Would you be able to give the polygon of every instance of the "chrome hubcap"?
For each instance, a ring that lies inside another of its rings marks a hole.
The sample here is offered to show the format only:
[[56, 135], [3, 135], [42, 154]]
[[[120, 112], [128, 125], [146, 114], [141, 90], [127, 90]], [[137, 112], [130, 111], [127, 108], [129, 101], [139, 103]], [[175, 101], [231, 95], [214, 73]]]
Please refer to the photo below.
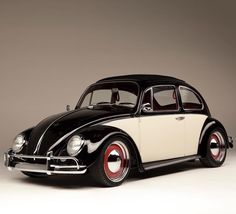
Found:
[[210, 139], [210, 148], [211, 154], [213, 159], [220, 162], [221, 161], [222, 161], [225, 155], [225, 151], [226, 147], [225, 146], [225, 142], [224, 138], [220, 132], [215, 132], [211, 134]]
[[108, 168], [111, 172], [115, 173], [118, 172], [121, 167], [122, 160], [119, 154], [116, 150], [112, 150], [108, 156]]
[[114, 141], [116, 142], [111, 143], [107, 148], [104, 155], [104, 171], [106, 175], [108, 178], [109, 179], [114, 182], [118, 182], [122, 180], [126, 175], [128, 173], [129, 167], [129, 152], [126, 146], [123, 142], [119, 141]]

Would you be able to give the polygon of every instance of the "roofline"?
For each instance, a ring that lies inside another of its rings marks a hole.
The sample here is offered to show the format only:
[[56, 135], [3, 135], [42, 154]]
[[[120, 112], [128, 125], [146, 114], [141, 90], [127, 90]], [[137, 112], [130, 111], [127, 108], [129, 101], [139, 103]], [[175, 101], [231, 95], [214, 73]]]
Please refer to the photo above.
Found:
[[186, 83], [185, 81], [174, 77], [161, 75], [147, 74], [133, 74], [131, 75], [124, 75], [109, 77], [98, 80], [96, 83], [108, 82], [115, 81], [133, 81], [139, 83], [160, 83], [166, 83], [164, 82], [176, 84], [177, 83]]

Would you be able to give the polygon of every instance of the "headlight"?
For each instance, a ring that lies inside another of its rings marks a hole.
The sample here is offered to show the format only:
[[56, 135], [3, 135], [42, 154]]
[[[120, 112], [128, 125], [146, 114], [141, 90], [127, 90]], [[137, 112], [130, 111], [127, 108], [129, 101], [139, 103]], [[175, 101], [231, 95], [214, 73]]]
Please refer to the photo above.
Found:
[[25, 140], [25, 136], [21, 134], [19, 136], [18, 134], [14, 140], [12, 147], [12, 150], [16, 153], [21, 151], [23, 147], [23, 145], [24, 145], [26, 141]]
[[81, 150], [84, 143], [84, 141], [80, 136], [76, 135], [73, 136], [73, 138], [72, 136], [68, 142], [67, 147], [67, 151], [70, 156], [76, 156]]

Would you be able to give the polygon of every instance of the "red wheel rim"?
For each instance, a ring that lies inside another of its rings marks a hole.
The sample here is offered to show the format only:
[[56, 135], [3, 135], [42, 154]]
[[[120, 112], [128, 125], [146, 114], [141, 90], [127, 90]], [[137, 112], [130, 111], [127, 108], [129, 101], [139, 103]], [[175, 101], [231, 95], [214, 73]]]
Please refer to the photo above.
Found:
[[218, 135], [212, 134], [210, 140], [210, 142], [216, 142], [216, 146], [218, 147], [217, 153], [213, 152], [211, 148], [211, 153], [214, 159], [217, 159], [219, 157], [220, 153], [220, 144], [221, 146], [219, 138], [216, 136]]
[[127, 147], [122, 143], [122, 142], [118, 141], [117, 142], [110, 144], [107, 148], [104, 154], [104, 171], [106, 175], [111, 181], [118, 182], [122, 180], [124, 178], [128, 171], [128, 165], [129, 159], [128, 161], [129, 156]]
[[226, 149], [225, 145], [225, 141], [224, 138], [220, 132], [215, 132], [213, 133], [212, 133], [209, 139], [210, 146], [210, 150], [212, 158], [216, 161], [222, 161], [225, 155], [225, 147]]

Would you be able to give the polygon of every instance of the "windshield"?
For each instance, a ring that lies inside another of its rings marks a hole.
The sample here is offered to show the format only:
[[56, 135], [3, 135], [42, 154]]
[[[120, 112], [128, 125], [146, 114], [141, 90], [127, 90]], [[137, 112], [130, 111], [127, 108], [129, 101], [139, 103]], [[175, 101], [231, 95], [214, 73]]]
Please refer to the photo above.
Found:
[[78, 102], [77, 108], [94, 108], [99, 107], [99, 108], [108, 106], [133, 109], [136, 106], [138, 94], [139, 88], [138, 90], [138, 85], [132, 82], [115, 82], [111, 83], [104, 83], [92, 85], [86, 92], [79, 103]]

